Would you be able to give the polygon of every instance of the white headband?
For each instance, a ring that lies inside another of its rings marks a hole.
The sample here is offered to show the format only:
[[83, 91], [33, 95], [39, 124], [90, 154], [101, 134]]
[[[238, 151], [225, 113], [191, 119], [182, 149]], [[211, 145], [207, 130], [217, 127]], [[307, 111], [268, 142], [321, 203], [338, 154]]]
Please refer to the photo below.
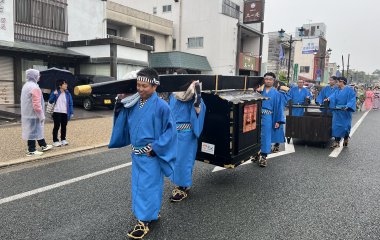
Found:
[[144, 76], [137, 76], [137, 81], [141, 81], [146, 82], [157, 85], [160, 85], [160, 81], [159, 81], [155, 78], [152, 79]]

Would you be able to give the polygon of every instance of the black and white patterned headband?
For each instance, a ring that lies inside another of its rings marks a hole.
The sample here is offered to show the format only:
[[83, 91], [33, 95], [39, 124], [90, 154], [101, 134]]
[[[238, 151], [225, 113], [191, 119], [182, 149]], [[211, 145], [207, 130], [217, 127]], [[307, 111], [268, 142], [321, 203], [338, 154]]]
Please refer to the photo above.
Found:
[[150, 83], [151, 84], [160, 85], [160, 81], [155, 78], [152, 79], [144, 76], [137, 76], [137, 81], [141, 81]]

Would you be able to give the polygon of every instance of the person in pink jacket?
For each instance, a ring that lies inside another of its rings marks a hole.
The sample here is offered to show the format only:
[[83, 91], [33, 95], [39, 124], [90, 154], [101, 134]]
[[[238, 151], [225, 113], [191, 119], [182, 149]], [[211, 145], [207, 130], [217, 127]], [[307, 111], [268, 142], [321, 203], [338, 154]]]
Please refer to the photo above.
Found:
[[[43, 97], [42, 92], [37, 83], [40, 77], [39, 71], [34, 69], [28, 69], [26, 72], [26, 82], [23, 86], [21, 94], [21, 113], [22, 135], [23, 140], [27, 140], [28, 148], [27, 156], [35, 156], [42, 155], [44, 151], [50, 150], [53, 146], [51, 145], [47, 145], [44, 136], [44, 126], [45, 118], [44, 109], [45, 105]], [[36, 148], [36, 139], [41, 149], [43, 151], [38, 151]]]
[[373, 93], [374, 94], [373, 103], [373, 109], [376, 110], [380, 109], [380, 88], [379, 86], [375, 86]]
[[366, 110], [368, 110], [372, 109], [373, 105], [373, 102], [374, 94], [370, 87], [368, 87], [366, 93], [366, 98], [364, 104]]

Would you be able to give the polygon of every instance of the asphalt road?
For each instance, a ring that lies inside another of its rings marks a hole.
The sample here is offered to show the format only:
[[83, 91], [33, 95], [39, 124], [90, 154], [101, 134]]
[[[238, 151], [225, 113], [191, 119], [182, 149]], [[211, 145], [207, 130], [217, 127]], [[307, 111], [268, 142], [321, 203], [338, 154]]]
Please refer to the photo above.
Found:
[[[331, 149], [322, 149], [300, 141], [295, 141], [295, 152], [269, 160], [268, 167], [263, 169], [254, 164], [248, 164], [235, 169], [212, 172], [215, 166], [197, 162], [194, 173], [194, 185], [187, 200], [179, 203], [170, 203], [168, 199], [173, 185], [166, 180], [163, 205], [161, 212], [162, 218], [151, 227], [151, 231], [145, 239], [171, 239], [175, 240], [196, 239], [344, 239], [380, 239], [380, 162], [378, 154], [380, 143], [380, 111], [369, 113], [351, 139], [349, 147], [343, 150], [337, 158], [330, 158]], [[131, 195], [130, 190], [131, 166], [125, 166], [119, 169], [19, 199], [1, 204], [2, 200], [15, 195], [124, 164], [130, 162], [129, 148], [114, 150], [102, 149], [13, 167], [0, 170], [0, 239], [126, 239], [127, 232], [135, 222], [131, 210]], [[354, 123], [361, 117], [362, 112], [354, 115]]]

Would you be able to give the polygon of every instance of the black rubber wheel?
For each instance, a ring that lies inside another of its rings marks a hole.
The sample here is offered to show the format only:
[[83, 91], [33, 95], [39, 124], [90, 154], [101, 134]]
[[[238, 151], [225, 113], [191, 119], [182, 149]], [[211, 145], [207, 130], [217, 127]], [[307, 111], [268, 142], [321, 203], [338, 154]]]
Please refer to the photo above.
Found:
[[92, 110], [93, 108], [93, 104], [91, 100], [92, 99], [87, 98], [83, 100], [83, 108], [88, 111]]
[[287, 143], [289, 144], [291, 139], [292, 138], [287, 138]]

